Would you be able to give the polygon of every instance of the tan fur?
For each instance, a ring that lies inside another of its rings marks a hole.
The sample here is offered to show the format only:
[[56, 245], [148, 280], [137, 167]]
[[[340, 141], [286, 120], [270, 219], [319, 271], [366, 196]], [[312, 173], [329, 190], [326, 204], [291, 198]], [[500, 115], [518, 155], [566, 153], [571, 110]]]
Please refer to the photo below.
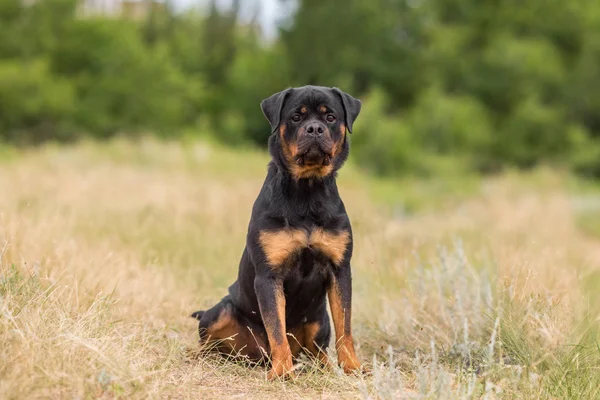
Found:
[[291, 353], [294, 358], [298, 356], [302, 351], [306, 341], [305, 337], [305, 333], [304, 326], [287, 333], [288, 340], [290, 347]]
[[292, 357], [289, 345], [287, 343], [284, 345], [277, 345], [271, 348], [271, 363], [272, 367], [268, 374], [268, 379], [272, 380], [278, 377], [287, 376], [293, 376], [293, 366]]
[[321, 178], [326, 176], [330, 174], [333, 170], [333, 165], [321, 166], [310, 166], [312, 167], [304, 166], [300, 166], [293, 164], [291, 168], [291, 172], [296, 179], [307, 178]]
[[221, 352], [236, 355], [249, 356], [254, 359], [261, 357], [266, 348], [266, 339], [258, 334], [251, 332], [246, 326], [242, 326], [237, 319], [230, 314], [227, 310], [223, 310], [217, 320], [208, 329], [209, 341], [216, 344], [216, 346]]
[[320, 323], [316, 322], [304, 324], [303, 329], [304, 333], [303, 340], [304, 340], [303, 345], [306, 350], [314, 357], [319, 360], [322, 364], [326, 366], [331, 366], [326, 352], [322, 349], [317, 346], [315, 339], [321, 327]]
[[208, 333], [213, 336], [219, 332], [227, 328], [231, 322], [232, 319], [230, 313], [227, 312], [227, 310], [223, 309], [220, 314], [217, 320], [208, 327]]
[[310, 245], [318, 249], [326, 255], [337, 267], [342, 262], [350, 239], [349, 231], [343, 231], [339, 233], [332, 233], [317, 227], [311, 234], [309, 241]]
[[[280, 332], [286, 332], [285, 325], [285, 317], [286, 301], [284, 293], [283, 285], [281, 283], [277, 288], [275, 295], [277, 310], [279, 320], [281, 324], [280, 328]], [[283, 341], [287, 344], [287, 341], [284, 335]]]
[[281, 267], [289, 256], [308, 246], [308, 238], [306, 233], [304, 230], [294, 229], [285, 229], [276, 232], [264, 231], [260, 232], [259, 237], [259, 242], [267, 258], [267, 262], [271, 268], [277, 268]]
[[345, 141], [346, 132], [346, 128], [344, 124], [340, 124], [340, 134], [341, 134], [340, 138], [335, 145], [333, 149], [332, 156], [332, 158], [334, 158], [336, 154], [340, 153], [342, 150], [344, 141]]
[[305, 324], [303, 328], [305, 340], [304, 342], [304, 346], [308, 348], [312, 342], [314, 345], [314, 340], [321, 326], [318, 322], [312, 322], [314, 323], [309, 323]]
[[278, 268], [282, 267], [290, 256], [309, 246], [319, 250], [331, 260], [334, 265], [338, 266], [343, 260], [350, 238], [349, 231], [343, 231], [339, 233], [334, 233], [326, 231], [321, 228], [316, 228], [308, 235], [305, 230], [287, 228], [279, 231], [262, 231], [259, 235], [259, 242], [267, 258], [267, 262], [271, 268]]
[[[289, 143], [285, 138], [286, 126], [282, 124], [279, 128], [280, 137], [283, 151], [289, 169], [292, 175], [296, 180], [304, 178], [322, 178], [330, 174], [333, 170], [333, 166], [332, 164], [325, 166], [308, 166], [298, 165], [296, 162], [296, 158], [298, 151], [297, 143]], [[334, 154], [336, 151], [334, 146], [334, 148]]]
[[301, 111], [302, 114], [305, 114], [307, 112], [307, 108], [306, 107], [302, 107], [300, 111]]
[[[296, 165], [296, 158], [298, 150], [296, 143], [290, 143], [285, 139], [285, 135], [286, 129], [285, 125], [281, 125], [279, 131], [282, 145], [282, 149], [289, 168], [292, 175], [297, 179], [304, 178], [312, 176], [313, 171], [310, 170], [314, 169], [315, 170], [321, 167], [309, 168], [302, 166]], [[320, 176], [316, 172], [314, 176]]]
[[321, 113], [325, 113], [327, 112], [327, 108], [325, 106], [321, 106], [319, 109], [319, 110]]
[[288, 143], [285, 137], [286, 127], [285, 125], [281, 125], [279, 130], [283, 148], [284, 154], [289, 164], [294, 164], [295, 159], [297, 152], [297, 145], [294, 143]]
[[292, 356], [294, 358], [298, 357], [301, 352], [305, 352], [319, 361], [322, 365], [331, 366], [326, 352], [322, 349], [318, 347], [315, 341], [317, 335], [321, 327], [320, 322], [310, 322], [312, 323], [307, 323], [292, 331], [287, 334], [289, 344]]
[[285, 334], [285, 313], [286, 301], [283, 291], [283, 287], [279, 287], [276, 293], [275, 297], [279, 323], [278, 331], [282, 333], [283, 337], [276, 337], [275, 332], [276, 327], [267, 325], [265, 327], [270, 345], [271, 345], [271, 362], [272, 366], [268, 376], [269, 380], [286, 375], [288, 376], [292, 375], [293, 364], [292, 363], [292, 355], [289, 343]]
[[344, 335], [345, 315], [343, 307], [342, 308], [341, 298], [337, 284], [335, 278], [328, 290], [328, 296], [331, 310], [331, 314], [334, 326], [336, 340], [336, 344]]
[[335, 277], [328, 291], [328, 294], [332, 318], [334, 324], [336, 343], [336, 349], [338, 357], [338, 363], [347, 373], [362, 368], [355, 352], [351, 330], [350, 322], [346, 323], [346, 312], [350, 313], [350, 310], [345, 310], [342, 305], [340, 290]]

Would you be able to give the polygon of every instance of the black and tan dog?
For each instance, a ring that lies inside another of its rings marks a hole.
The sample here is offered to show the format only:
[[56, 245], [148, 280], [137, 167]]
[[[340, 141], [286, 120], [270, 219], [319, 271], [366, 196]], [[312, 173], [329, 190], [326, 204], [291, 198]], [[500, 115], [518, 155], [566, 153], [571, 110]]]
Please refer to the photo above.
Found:
[[272, 362], [268, 378], [291, 375], [292, 360], [304, 350], [328, 365], [326, 350], [329, 344], [331, 331], [326, 304], [328, 295], [335, 332], [335, 341], [339, 364], [347, 372], [361, 369], [354, 347], [351, 328], [351, 259], [353, 248], [351, 225], [336, 185], [336, 174], [348, 157], [349, 145], [347, 136], [361, 109], [361, 101], [338, 89], [315, 86], [304, 86], [279, 92], [262, 101], [261, 107], [273, 130], [269, 140], [269, 150], [272, 157], [264, 184], [253, 207], [245, 248], [241, 258], [237, 281], [229, 287], [229, 294], [209, 310], [195, 312], [192, 317], [199, 319], [200, 342], [214, 344], [219, 351], [231, 354], [240, 354], [258, 362], [265, 356]]

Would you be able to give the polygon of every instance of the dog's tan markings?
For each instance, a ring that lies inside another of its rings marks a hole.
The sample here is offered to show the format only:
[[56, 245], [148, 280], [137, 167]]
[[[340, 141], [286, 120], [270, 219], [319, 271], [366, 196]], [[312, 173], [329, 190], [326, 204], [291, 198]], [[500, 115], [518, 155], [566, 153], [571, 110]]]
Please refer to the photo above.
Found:
[[321, 113], [325, 113], [327, 112], [327, 108], [325, 106], [321, 106], [319, 109], [319, 110]]
[[333, 170], [333, 166], [332, 164], [324, 166], [325, 165], [309, 166], [302, 166], [295, 163], [295, 157], [290, 156], [289, 158], [286, 154], [286, 158], [290, 167], [290, 171], [293, 176], [296, 180], [304, 178], [322, 178], [330, 174]]
[[207, 328], [208, 337], [208, 341], [215, 344], [215, 348], [224, 353], [245, 356], [255, 360], [262, 358], [263, 354], [263, 349], [267, 349], [266, 342], [266, 338], [261, 337], [259, 333], [251, 332], [249, 328], [241, 324], [232, 314], [230, 310], [223, 309], [220, 314], [217, 320]]
[[307, 112], [307, 108], [303, 106], [300, 111], [302, 114], [306, 114]]
[[275, 298], [279, 326], [274, 326], [266, 323], [265, 328], [271, 348], [271, 369], [268, 375], [269, 380], [286, 375], [291, 375], [293, 366], [291, 349], [285, 333], [285, 314], [286, 302], [282, 286], [276, 291]]
[[287, 143], [286, 141], [285, 145], [284, 156], [285, 154], [287, 160], [292, 163], [294, 163], [298, 152], [298, 148], [296, 143]]
[[343, 260], [350, 238], [349, 231], [343, 231], [339, 233], [334, 233], [326, 231], [321, 228], [317, 228], [312, 232], [308, 243], [313, 247], [318, 249], [329, 258], [330, 258], [334, 265], [339, 266]]
[[232, 321], [232, 317], [230, 312], [225, 308], [221, 310], [218, 318], [211, 325], [207, 327], [208, 334], [213, 336], [224, 330], [228, 328]]
[[288, 257], [307, 246], [308, 242], [307, 232], [297, 229], [285, 229], [278, 231], [261, 231], [259, 235], [259, 242], [266, 256], [268, 264], [272, 268], [280, 268], [284, 263]]
[[344, 309], [342, 302], [340, 290], [337, 280], [334, 278], [328, 290], [328, 294], [332, 318], [334, 324], [336, 343], [336, 349], [338, 357], [338, 363], [344, 370], [347, 373], [361, 368], [361, 365], [356, 355], [354, 347], [353, 340], [351, 333], [350, 316], [350, 310]]
[[310, 246], [320, 251], [324, 254], [337, 266], [342, 262], [350, 239], [349, 231], [345, 231], [334, 233], [326, 231], [321, 228], [317, 228], [311, 232], [309, 237], [304, 230], [289, 228], [277, 231], [261, 231], [259, 235], [259, 242], [266, 256], [268, 264], [272, 268], [280, 268], [290, 256], [309, 246]]
[[286, 127], [285, 125], [281, 125], [279, 129], [281, 144], [283, 153], [285, 158], [287, 162], [290, 167], [291, 173], [295, 176], [297, 173], [296, 169], [299, 168], [295, 161], [298, 149], [296, 143], [290, 143], [285, 139]]
[[318, 322], [314, 322], [312, 323], [308, 323], [303, 326], [303, 345], [304, 349], [310, 353], [314, 357], [321, 362], [322, 365], [326, 366], [330, 366], [330, 363], [327, 354], [324, 349], [319, 348], [315, 340], [318, 333], [321, 328], [321, 324]]
[[306, 353], [318, 360], [323, 366], [331, 366], [325, 349], [319, 347], [316, 342], [316, 338], [321, 328], [321, 324], [318, 322], [310, 322], [312, 323], [307, 323], [287, 333], [287, 335], [291, 352], [293, 358], [297, 358], [302, 352]]
[[292, 173], [296, 179], [307, 178], [321, 178], [326, 176], [330, 174], [333, 170], [332, 164], [325, 166], [304, 167], [295, 165], [292, 168]]
[[[292, 174], [296, 180], [303, 178], [322, 178], [332, 173], [333, 169], [333, 164], [331, 163], [328, 165], [315, 165], [313, 166], [299, 165], [292, 161], [290, 170]], [[328, 131], [326, 134], [329, 135]]]
[[[333, 165], [326, 165], [308, 166], [298, 165], [296, 161], [298, 150], [297, 144], [288, 142], [285, 137], [286, 129], [286, 125], [280, 125], [279, 132], [282, 150], [291, 174], [296, 180], [304, 178], [321, 178], [330, 174], [333, 170]], [[301, 130], [298, 134], [302, 134]]]
[[293, 358], [296, 358], [302, 351], [304, 346], [305, 340], [305, 332], [302, 325], [300, 328], [295, 329], [292, 331], [287, 333], [288, 340], [290, 347], [291, 353]]
[[344, 124], [340, 124], [340, 136], [339, 140], [335, 143], [332, 154], [332, 159], [337, 154], [341, 152], [342, 150], [345, 139], [346, 132], [346, 128]]

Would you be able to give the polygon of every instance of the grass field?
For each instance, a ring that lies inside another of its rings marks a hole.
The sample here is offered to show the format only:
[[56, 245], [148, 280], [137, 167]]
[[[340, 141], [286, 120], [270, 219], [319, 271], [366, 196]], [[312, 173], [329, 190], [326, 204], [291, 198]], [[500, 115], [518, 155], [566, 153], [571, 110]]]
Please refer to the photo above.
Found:
[[72, 147], [45, 147], [24, 152], [3, 151], [0, 171], [0, 399], [63, 398], [354, 398], [509, 399], [600, 398], [600, 345], [597, 339], [600, 305], [600, 253], [598, 196], [557, 172], [539, 171], [527, 175], [507, 174], [493, 179], [432, 182], [373, 180], [349, 164], [340, 172], [340, 189], [354, 227], [354, 329], [360, 358], [372, 366], [373, 376], [345, 376], [338, 370], [320, 371], [310, 362], [300, 363], [295, 382], [266, 382], [266, 369], [246, 367], [198, 353], [196, 324], [188, 314], [218, 301], [235, 277], [245, 238], [250, 209], [265, 176], [267, 157], [263, 152], [229, 150], [203, 143], [169, 144], [146, 140], [136, 144], [117, 140], [107, 144], [82, 143]]

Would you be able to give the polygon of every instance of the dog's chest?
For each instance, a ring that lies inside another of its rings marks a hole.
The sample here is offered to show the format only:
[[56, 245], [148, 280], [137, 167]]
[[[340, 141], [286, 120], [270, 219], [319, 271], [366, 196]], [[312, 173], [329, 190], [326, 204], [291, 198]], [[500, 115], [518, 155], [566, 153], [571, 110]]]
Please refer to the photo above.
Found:
[[290, 261], [283, 271], [284, 281], [284, 292], [286, 299], [286, 315], [304, 316], [308, 310], [313, 310], [322, 300], [326, 294], [327, 283], [335, 266], [320, 253], [309, 248], [306, 248], [294, 257], [290, 258]]
[[260, 235], [260, 242], [269, 264], [273, 268], [278, 268], [287, 265], [293, 265], [300, 262], [301, 266], [312, 261], [322, 260], [330, 263], [334, 266], [338, 266], [342, 263], [350, 242], [350, 235], [349, 231], [343, 230], [339, 231], [327, 230], [322, 227], [317, 226], [313, 226], [309, 228], [301, 228], [287, 227], [277, 231], [263, 231]]

